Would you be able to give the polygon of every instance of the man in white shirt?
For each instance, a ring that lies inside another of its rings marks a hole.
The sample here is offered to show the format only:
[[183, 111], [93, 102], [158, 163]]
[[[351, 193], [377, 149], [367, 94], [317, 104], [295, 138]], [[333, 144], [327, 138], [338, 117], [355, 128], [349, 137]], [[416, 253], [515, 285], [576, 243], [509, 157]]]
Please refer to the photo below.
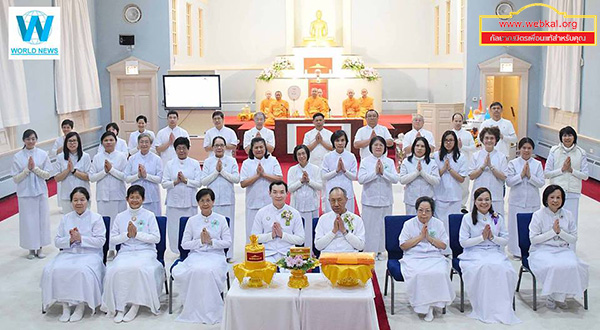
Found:
[[429, 144], [432, 151], [432, 153], [435, 149], [435, 142], [433, 134], [429, 131], [423, 128], [424, 124], [424, 117], [420, 114], [414, 114], [412, 120], [412, 130], [406, 133], [402, 142], [403, 146], [404, 154], [407, 156], [411, 154], [411, 148], [414, 141], [417, 137], [425, 137]]
[[270, 262], [274, 263], [286, 255], [290, 248], [296, 245], [303, 245], [305, 234], [301, 216], [299, 212], [285, 203], [288, 191], [286, 182], [280, 181], [273, 181], [269, 187], [270, 195], [272, 203], [260, 209], [256, 214], [252, 228], [252, 234], [258, 235], [258, 242], [264, 244], [265, 250], [265, 259]]
[[310, 152], [310, 157], [309, 162], [321, 168], [323, 158], [328, 152], [333, 150], [330, 140], [333, 133], [324, 127], [325, 117], [322, 113], [317, 113], [313, 115], [313, 122], [314, 128], [306, 133], [304, 134], [303, 144], [309, 148]]
[[387, 128], [383, 126], [378, 124], [379, 113], [372, 109], [366, 112], [366, 116], [367, 125], [359, 129], [356, 133], [353, 146], [358, 149], [360, 149], [360, 155], [361, 159], [364, 159], [372, 154], [369, 150], [369, 144], [372, 138], [376, 136], [380, 136], [384, 138], [386, 142], [386, 147], [392, 147], [394, 143], [393, 139]]
[[[470, 164], [472, 157], [476, 150], [475, 142], [473, 137], [471, 133], [462, 127], [464, 119], [464, 114], [456, 112], [451, 118], [453, 130], [458, 138], [458, 145], [461, 153], [461, 157], [465, 155], [468, 164]], [[462, 196], [461, 211], [464, 213], [468, 213], [467, 209], [469, 194], [469, 187], [470, 181], [467, 175], [461, 185], [462, 191]]]
[[172, 110], [167, 113], [168, 126], [162, 129], [157, 133], [156, 138], [154, 142], [154, 146], [156, 151], [161, 158], [163, 167], [171, 160], [176, 158], [176, 153], [173, 144], [176, 138], [180, 137], [184, 137], [189, 138], [188, 132], [184, 129], [178, 126], [178, 112]]
[[342, 188], [336, 187], [329, 192], [329, 200], [332, 210], [320, 217], [315, 231], [315, 247], [322, 252], [358, 252], [364, 248], [365, 240], [365, 231], [362, 219], [357, 215], [347, 211], [346, 204], [348, 199], [346, 191]]
[[249, 130], [244, 133], [243, 146], [246, 153], [248, 153], [252, 139], [256, 137], [261, 137], [266, 140], [267, 145], [267, 149], [268, 153], [272, 153], [274, 149], [275, 145], [275, 141], [274, 132], [264, 126], [266, 118], [264, 112], [256, 112], [254, 116], [255, 127]]
[[502, 118], [502, 114], [503, 108], [501, 102], [493, 102], [490, 106], [490, 110], [491, 118], [486, 120], [481, 124], [479, 128], [479, 132], [486, 127], [490, 127], [495, 126], [500, 129], [500, 139], [496, 145], [495, 149], [502, 153], [506, 156], [508, 160], [512, 159], [511, 154], [510, 156], [511, 143], [516, 143], [518, 139], [514, 128], [511, 121], [506, 119]]
[[235, 158], [235, 154], [234, 153], [238, 143], [239, 143], [236, 133], [230, 128], [224, 126], [224, 113], [220, 111], [215, 111], [212, 115], [212, 119], [214, 127], [205, 132], [204, 143], [204, 147], [207, 152], [212, 156], [214, 155], [212, 148], [212, 142], [215, 137], [219, 136], [223, 137], [226, 141], [226, 150], [227, 154]]

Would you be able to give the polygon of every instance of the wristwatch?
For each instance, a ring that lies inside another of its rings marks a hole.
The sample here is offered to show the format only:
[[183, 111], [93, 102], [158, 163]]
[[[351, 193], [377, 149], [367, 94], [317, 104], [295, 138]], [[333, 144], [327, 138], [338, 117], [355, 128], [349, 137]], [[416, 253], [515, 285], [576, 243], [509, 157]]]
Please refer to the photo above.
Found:
[[74, 175], [76, 173], [77, 169], [74, 168], [72, 172], [70, 173]]

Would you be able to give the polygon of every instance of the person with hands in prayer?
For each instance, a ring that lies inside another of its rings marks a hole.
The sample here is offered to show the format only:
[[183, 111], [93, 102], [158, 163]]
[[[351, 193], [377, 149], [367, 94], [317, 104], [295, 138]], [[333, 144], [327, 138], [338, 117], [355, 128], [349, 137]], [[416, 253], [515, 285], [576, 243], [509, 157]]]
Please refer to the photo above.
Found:
[[[322, 167], [322, 177], [325, 183], [325, 191], [330, 192], [332, 188], [337, 187], [343, 188], [346, 192], [348, 198], [346, 207], [351, 213], [355, 213], [355, 202], [354, 191], [352, 181], [357, 181], [357, 161], [355, 156], [350, 151], [346, 150], [347, 145], [349, 141], [346, 132], [342, 130], [338, 130], [331, 136], [330, 140], [335, 149], [324, 156]], [[324, 211], [328, 212], [332, 210], [328, 199], [324, 205]]]
[[159, 156], [150, 151], [153, 143], [153, 136], [145, 132], [138, 135], [138, 140], [136, 147], [137, 152], [130, 157], [125, 171], [126, 175], [126, 181], [135, 185], [139, 185], [145, 188], [144, 208], [152, 212], [158, 217], [162, 214], [160, 190], [160, 185], [163, 175], [162, 162]]
[[347, 192], [342, 187], [333, 187], [329, 193], [329, 200], [332, 210], [322, 215], [319, 220], [315, 230], [315, 246], [319, 251], [326, 252], [357, 252], [363, 250], [365, 245], [365, 230], [363, 221], [359, 216], [348, 210], [346, 206], [348, 201]]
[[59, 198], [63, 215], [72, 211], [70, 197], [70, 192], [77, 187], [84, 187], [89, 190], [90, 186], [89, 179], [89, 173], [92, 165], [90, 156], [83, 151], [80, 135], [75, 132], [69, 132], [65, 137], [63, 152], [58, 155], [55, 166], [57, 174], [53, 178], [61, 184], [61, 189], [57, 191], [57, 198]]
[[394, 145], [393, 138], [386, 127], [378, 124], [379, 113], [372, 109], [367, 111], [365, 116], [367, 125], [360, 128], [356, 133], [353, 146], [358, 149], [360, 149], [360, 153], [361, 161], [367, 158], [371, 153], [369, 149], [370, 143], [374, 137], [379, 136], [384, 139], [386, 148]]
[[253, 119], [255, 123], [255, 127], [251, 128], [251, 129], [244, 132], [243, 145], [244, 150], [249, 154], [250, 145], [252, 140], [256, 137], [260, 137], [266, 140], [267, 146], [267, 152], [272, 153], [275, 147], [275, 139], [274, 132], [264, 126], [266, 122], [265, 117], [266, 119], [265, 113], [261, 112], [255, 112]]
[[440, 174], [436, 162], [430, 159], [431, 149], [427, 139], [423, 137], [417, 137], [414, 141], [411, 150], [410, 156], [403, 160], [400, 166], [400, 183], [405, 185], [404, 194], [405, 214], [410, 215], [416, 215], [415, 203], [418, 197], [426, 196], [430, 197], [434, 196], [434, 187], [440, 183]]
[[320, 168], [324, 157], [329, 151], [333, 150], [333, 147], [330, 141], [333, 133], [324, 127], [325, 117], [322, 113], [315, 113], [313, 116], [313, 122], [314, 128], [304, 135], [303, 144], [307, 146], [311, 153], [310, 162]]
[[168, 126], [162, 129], [156, 134], [156, 138], [154, 141], [154, 147], [156, 151], [161, 158], [163, 167], [171, 160], [177, 158], [175, 150], [173, 146], [176, 139], [180, 137], [190, 138], [188, 132], [184, 129], [178, 126], [179, 117], [177, 112], [171, 109], [167, 114]]

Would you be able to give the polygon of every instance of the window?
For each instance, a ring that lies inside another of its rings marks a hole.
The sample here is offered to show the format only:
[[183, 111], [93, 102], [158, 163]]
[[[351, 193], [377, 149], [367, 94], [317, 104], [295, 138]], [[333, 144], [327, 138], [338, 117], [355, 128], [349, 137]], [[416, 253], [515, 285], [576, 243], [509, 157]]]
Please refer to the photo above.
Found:
[[435, 55], [439, 55], [439, 41], [440, 21], [440, 17], [439, 6], [435, 6], [434, 11], [434, 53]]
[[191, 19], [192, 13], [192, 7], [190, 3], [186, 3], [186, 29], [187, 49], [187, 54], [188, 56], [192, 56], [192, 17]]
[[450, 54], [450, 37], [451, 17], [451, 4], [450, 0], [447, 0], [446, 3], [446, 47], [445, 52], [446, 54]]
[[172, 40], [172, 44], [173, 50], [172, 48], [173, 55], [177, 55], [178, 54], [178, 50], [177, 29], [177, 0], [172, 0], [171, 17]]
[[462, 53], [464, 52], [465, 29], [465, 16], [466, 8], [465, 1], [467, 0], [460, 0], [460, 17], [459, 22], [460, 26], [459, 31], [459, 52]]
[[199, 56], [203, 58], [204, 53], [203, 40], [203, 10], [199, 8], [198, 11], [198, 40]]

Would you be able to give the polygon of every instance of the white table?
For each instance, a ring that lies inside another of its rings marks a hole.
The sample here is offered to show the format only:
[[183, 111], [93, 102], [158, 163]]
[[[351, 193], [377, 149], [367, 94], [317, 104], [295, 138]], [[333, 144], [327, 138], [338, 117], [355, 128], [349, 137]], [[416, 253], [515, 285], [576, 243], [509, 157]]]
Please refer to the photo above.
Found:
[[307, 274], [310, 286], [302, 290], [290, 289], [287, 285], [289, 274], [276, 273], [270, 287], [256, 288], [241, 288], [237, 279], [232, 285], [226, 296], [222, 327], [223, 330], [244, 329], [254, 330], [259, 329], [288, 329], [292, 330], [307, 329], [378, 329], [378, 322], [375, 308], [372, 281], [368, 282], [364, 287], [360, 286], [351, 288], [333, 287], [323, 274]]

